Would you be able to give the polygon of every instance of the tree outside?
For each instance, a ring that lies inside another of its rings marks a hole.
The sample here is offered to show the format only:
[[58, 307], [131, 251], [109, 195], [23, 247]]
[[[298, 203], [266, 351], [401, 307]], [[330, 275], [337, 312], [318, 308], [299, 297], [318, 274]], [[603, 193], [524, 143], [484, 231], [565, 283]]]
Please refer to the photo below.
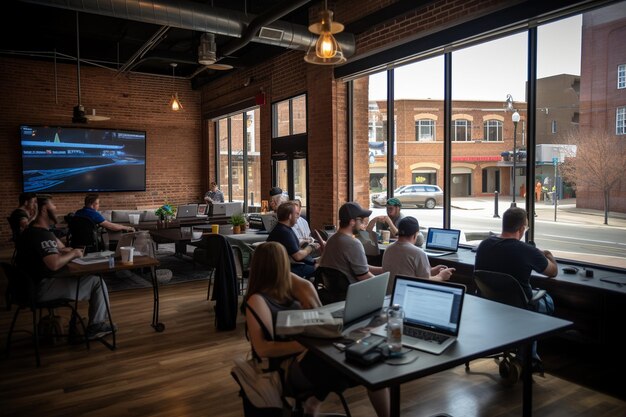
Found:
[[623, 140], [619, 140], [616, 136], [604, 130], [590, 129], [581, 129], [580, 131], [572, 132], [566, 136], [566, 142], [571, 145], [565, 152], [565, 160], [561, 167], [561, 172], [566, 181], [571, 182], [577, 191], [583, 190], [601, 193], [603, 198], [604, 216], [604, 224], [608, 224], [608, 217], [610, 209], [610, 200], [611, 190], [617, 186], [626, 173], [626, 158]]

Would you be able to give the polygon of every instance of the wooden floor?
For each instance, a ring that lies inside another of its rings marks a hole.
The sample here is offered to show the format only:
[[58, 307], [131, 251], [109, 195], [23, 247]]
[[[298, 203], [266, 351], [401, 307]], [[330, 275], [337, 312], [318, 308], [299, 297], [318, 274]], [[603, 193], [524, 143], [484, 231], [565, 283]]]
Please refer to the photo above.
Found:
[[[161, 320], [166, 326], [165, 332], [157, 333], [149, 326], [152, 310], [151, 289], [138, 289], [111, 293], [113, 320], [119, 325], [118, 349], [112, 352], [100, 343], [94, 343], [88, 352], [83, 345], [72, 346], [62, 343], [41, 348], [42, 368], [36, 369], [30, 338], [18, 333], [9, 360], [3, 354], [0, 360], [0, 416], [140, 416], [169, 417], [242, 416], [243, 412], [237, 386], [229, 374], [233, 357], [246, 354], [250, 348], [243, 334], [242, 320], [235, 331], [215, 332], [212, 303], [206, 301], [206, 282], [191, 282], [161, 288]], [[472, 361], [472, 372], [468, 373], [461, 367], [402, 385], [402, 416], [431, 416], [437, 413], [447, 413], [456, 417], [489, 416], [521, 416], [521, 383], [510, 389], [500, 385], [496, 366], [492, 360]], [[585, 388], [547, 374], [545, 378], [535, 377], [534, 392], [534, 416], [626, 416], [626, 402]], [[346, 396], [355, 417], [374, 416], [363, 387], [348, 390]], [[0, 343], [4, 346], [12, 312], [1, 310], [0, 315]], [[340, 409], [335, 398], [329, 398], [323, 409], [327, 411]], [[28, 329], [30, 315], [23, 313], [17, 325]], [[4, 283], [0, 283], [0, 294], [4, 292]]]

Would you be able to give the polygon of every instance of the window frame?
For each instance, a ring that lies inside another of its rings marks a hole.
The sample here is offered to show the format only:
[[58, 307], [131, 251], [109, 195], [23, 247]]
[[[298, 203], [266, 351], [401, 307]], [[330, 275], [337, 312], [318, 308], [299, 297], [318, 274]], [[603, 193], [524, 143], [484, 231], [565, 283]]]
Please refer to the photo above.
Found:
[[[503, 142], [503, 123], [501, 120], [493, 119], [488, 119], [483, 122], [483, 141], [488, 142]], [[495, 122], [496, 135], [496, 139], [490, 139], [489, 131], [495, 127], [490, 125]]]
[[[272, 103], [271, 111], [272, 129], [272, 139], [291, 137], [289, 136], [306, 135], [308, 132], [308, 106], [307, 93], [301, 93], [285, 99], [277, 101]], [[305, 121], [304, 132], [294, 133], [294, 113], [293, 104], [295, 100], [301, 99], [302, 98], [304, 102], [304, 119]], [[278, 114], [277, 107], [285, 103], [288, 103], [288, 134], [278, 136]]]
[[[457, 119], [453, 121], [453, 129], [452, 142], [471, 142], [472, 140], [471, 129], [472, 131], [472, 121], [468, 119]], [[459, 122], [462, 122], [466, 125], [462, 126], [465, 130], [465, 139], [460, 140], [458, 137], [459, 135]]]
[[[436, 142], [436, 124], [434, 119], [423, 118], [415, 120], [416, 137], [415, 135], [416, 142]], [[431, 132], [431, 138], [422, 138], [422, 128], [429, 128]]]
[[626, 88], [626, 64], [619, 64], [617, 70], [617, 89], [622, 89]]
[[626, 106], [616, 107], [616, 135], [626, 135]]

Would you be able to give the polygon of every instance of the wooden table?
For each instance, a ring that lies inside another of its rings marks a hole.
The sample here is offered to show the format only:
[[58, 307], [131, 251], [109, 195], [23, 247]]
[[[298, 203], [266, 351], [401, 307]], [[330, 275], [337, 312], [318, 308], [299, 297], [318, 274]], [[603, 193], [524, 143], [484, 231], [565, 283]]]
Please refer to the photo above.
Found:
[[[59, 275], [64, 276], [79, 277], [89, 275], [98, 275], [102, 280], [102, 274], [117, 271], [144, 268], [150, 268], [151, 274], [153, 293], [153, 314], [151, 326], [158, 332], [164, 331], [165, 327], [163, 323], [159, 322], [159, 300], [158, 283], [156, 275], [156, 268], [159, 264], [158, 259], [147, 256], [135, 256], [132, 264], [121, 262], [120, 258], [116, 258], [114, 267], [110, 268], [107, 262], [101, 262], [87, 265], [83, 265], [73, 262], [69, 263]], [[110, 321], [112, 322], [108, 301], [106, 305]], [[113, 332], [113, 347], [115, 347], [115, 332]]]

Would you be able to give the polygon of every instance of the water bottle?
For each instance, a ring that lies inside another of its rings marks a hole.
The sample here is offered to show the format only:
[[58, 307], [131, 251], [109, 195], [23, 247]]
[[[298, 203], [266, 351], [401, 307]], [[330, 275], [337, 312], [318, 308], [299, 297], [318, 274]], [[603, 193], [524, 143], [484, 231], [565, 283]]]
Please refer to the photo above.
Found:
[[387, 318], [387, 341], [390, 353], [400, 352], [402, 347], [403, 322], [404, 316], [404, 312], [402, 308], [399, 304], [395, 304], [388, 309]]
[[114, 268], [115, 264], [115, 260], [114, 256], [110, 256], [108, 260], [109, 269], [110, 268]]

